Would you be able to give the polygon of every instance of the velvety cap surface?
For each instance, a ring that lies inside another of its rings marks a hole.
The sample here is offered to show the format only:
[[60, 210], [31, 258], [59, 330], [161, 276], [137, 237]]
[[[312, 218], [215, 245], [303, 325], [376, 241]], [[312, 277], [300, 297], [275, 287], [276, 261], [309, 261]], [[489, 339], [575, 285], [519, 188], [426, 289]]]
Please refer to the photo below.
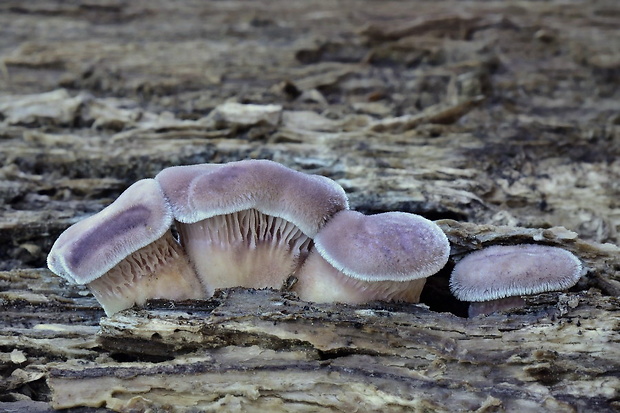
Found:
[[164, 170], [155, 178], [160, 184], [171, 205], [176, 220], [185, 223], [194, 223], [218, 215], [222, 215], [254, 208], [265, 214], [281, 218], [293, 223], [311, 238], [334, 213], [348, 207], [348, 201], [343, 189], [335, 182], [325, 177], [297, 172], [273, 161], [263, 160], [245, 160], [221, 165], [196, 165], [185, 167], [174, 167]]
[[172, 213], [158, 183], [153, 179], [144, 179], [133, 184], [110, 205], [98, 213], [75, 224], [62, 233], [53, 246], [48, 256], [48, 267], [56, 274], [79, 284], [86, 284], [103, 275], [130, 254], [160, 238], [172, 225]]
[[169, 200], [174, 216], [189, 216], [193, 208], [193, 199], [191, 193], [193, 190], [193, 181], [199, 176], [210, 173], [225, 165], [221, 164], [195, 164], [197, 165], [177, 166], [166, 168], [156, 175], [154, 179], [158, 182], [167, 199]]
[[459, 300], [472, 302], [492, 300], [511, 296], [537, 294], [542, 292], [563, 290], [575, 285], [581, 276], [582, 265], [579, 259], [568, 251], [557, 247], [529, 244], [508, 246], [492, 246], [470, 254], [456, 264], [451, 277], [450, 284], [451, 291]]
[[366, 281], [404, 281], [427, 277], [437, 272], [447, 263], [450, 247], [446, 236], [436, 224], [420, 216], [402, 212], [390, 212], [367, 216], [355, 211], [346, 210], [337, 213], [315, 237], [315, 246], [322, 257], [338, 270], [351, 277]]

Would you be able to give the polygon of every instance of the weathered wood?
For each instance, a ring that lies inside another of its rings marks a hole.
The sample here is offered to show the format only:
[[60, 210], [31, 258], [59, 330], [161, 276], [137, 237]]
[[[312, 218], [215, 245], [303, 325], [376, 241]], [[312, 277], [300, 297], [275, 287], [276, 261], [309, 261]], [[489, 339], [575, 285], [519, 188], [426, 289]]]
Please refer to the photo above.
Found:
[[[620, 302], [618, 297], [601, 295], [596, 289], [580, 292], [544, 294], [529, 298], [525, 309], [470, 319], [435, 311], [423, 305], [374, 303], [362, 306], [315, 304], [300, 301], [290, 293], [236, 289], [222, 291], [207, 301], [178, 302], [154, 301], [145, 309], [133, 309], [99, 320], [103, 313], [83, 287], [70, 287], [47, 271], [25, 270], [0, 273], [3, 331], [0, 335], [0, 348], [12, 348], [0, 360], [4, 370], [12, 370], [3, 390], [15, 393], [46, 378], [55, 408], [106, 406], [119, 411], [161, 408], [175, 411], [256, 409], [311, 411], [320, 407], [340, 411], [357, 407], [365, 411], [431, 409], [436, 411], [473, 410], [493, 407], [511, 410], [561, 411], [567, 409], [613, 411], [620, 380], [614, 373], [620, 366]], [[573, 250], [598, 276], [589, 281], [593, 286], [616, 270], [619, 261], [617, 247], [583, 242], [573, 233], [560, 228], [546, 230], [461, 224], [447, 220], [439, 222], [454, 243], [453, 252], [486, 244], [544, 241]], [[427, 299], [433, 306], [450, 299], [444, 290], [442, 296]]]
[[[91, 412], [104, 407], [127, 411], [184, 409], [338, 411], [460, 410], [620, 411], [618, 299], [620, 288], [620, 212], [620, 123], [620, 12], [616, 0], [501, 3], [478, 1], [405, 2], [401, 1], [243, 1], [209, 2], [8, 0], [0, 3], [0, 271], [0, 408], [47, 412], [51, 406]], [[86, 289], [67, 285], [44, 268], [46, 254], [61, 230], [106, 206], [130, 184], [171, 165], [244, 159], [268, 158], [302, 171], [327, 175], [345, 187], [353, 208], [369, 213], [396, 210], [420, 213], [439, 221], [452, 243], [451, 263], [428, 281], [420, 305], [379, 304], [357, 307], [307, 304], [285, 293], [231, 290], [205, 302], [163, 303], [101, 319], [103, 312]], [[464, 253], [489, 245], [526, 242], [561, 246], [577, 254], [589, 271], [570, 292], [528, 297], [526, 309], [466, 320], [466, 305], [451, 298], [446, 284], [451, 267]]]
[[[276, 292], [232, 289], [204, 302], [154, 302], [147, 310], [129, 310], [101, 320], [100, 329], [94, 321], [67, 319], [53, 307], [59, 298], [50, 293], [48, 300], [3, 295], [4, 308], [13, 310], [3, 314], [2, 349], [14, 342], [14, 351], [1, 359], [3, 368], [16, 367], [7, 382], [11, 390], [42, 379], [47, 373], [55, 407], [106, 406], [123, 411], [138, 406], [213, 409], [219, 406], [231, 412], [235, 407], [310, 410], [322, 407], [344, 410], [356, 405], [367, 412], [428, 407], [438, 411], [474, 410], [488, 404], [509, 410], [538, 408], [546, 412], [566, 409], [612, 411], [610, 399], [617, 391], [620, 379], [607, 373], [620, 368], [617, 331], [620, 326], [619, 300], [593, 292], [544, 294], [528, 300], [528, 309], [469, 320], [429, 310], [423, 306], [379, 303], [364, 306], [320, 305], [301, 302], [293, 296]], [[22, 276], [37, 296], [57, 278], [45, 273], [21, 272]], [[92, 298], [78, 293], [62, 300], [76, 308], [91, 308]], [[49, 323], [27, 324], [25, 314], [31, 313], [31, 323], [48, 318]], [[25, 323], [19, 327], [10, 327], [14, 319]]]
[[[269, 291], [228, 290], [205, 304], [181, 304], [172, 309], [134, 310], [102, 320], [99, 340], [106, 349], [123, 354], [150, 355], [166, 358], [178, 353], [173, 361], [150, 364], [132, 364], [113, 362], [53, 366], [48, 381], [54, 392], [56, 408], [77, 405], [108, 405], [121, 410], [136, 403], [148, 406], [176, 406], [180, 411], [192, 408], [233, 410], [239, 406], [260, 409], [311, 411], [322, 406], [337, 410], [386, 411], [432, 410], [436, 411], [475, 410], [489, 404], [511, 411], [524, 410], [554, 411], [572, 407], [583, 411], [609, 408], [608, 399], [620, 387], [620, 378], [600, 374], [620, 366], [620, 352], [614, 330], [620, 327], [619, 300], [594, 293], [552, 294], [538, 297], [529, 309], [514, 317], [496, 316], [466, 320], [444, 313], [435, 313], [421, 306], [385, 305], [354, 307], [315, 305]], [[589, 307], [595, 303], [599, 308], [593, 313]]]

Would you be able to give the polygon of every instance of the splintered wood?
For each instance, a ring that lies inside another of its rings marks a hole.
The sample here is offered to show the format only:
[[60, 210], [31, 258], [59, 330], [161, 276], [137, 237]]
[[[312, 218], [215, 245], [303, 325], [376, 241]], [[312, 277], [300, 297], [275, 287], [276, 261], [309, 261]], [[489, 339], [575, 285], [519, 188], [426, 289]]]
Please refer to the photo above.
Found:
[[[339, 411], [408, 411], [412, 410], [469, 411], [480, 409], [492, 399], [495, 406], [508, 411], [553, 411], [571, 407], [586, 411], [617, 392], [620, 378], [599, 376], [612, 365], [619, 366], [620, 354], [616, 332], [620, 325], [618, 300], [592, 293], [542, 295], [529, 302], [529, 308], [510, 317], [496, 316], [466, 320], [449, 314], [432, 312], [423, 306], [378, 304], [361, 307], [314, 305], [274, 291], [233, 289], [222, 292], [208, 302], [157, 303], [147, 310], [129, 310], [100, 321], [99, 344], [113, 355], [133, 356], [134, 362], [100, 360], [51, 364], [48, 381], [53, 393], [53, 407], [106, 406], [119, 411], [142, 407], [170, 407], [173, 411], [245, 409], [279, 411], [311, 411], [322, 407]], [[595, 302], [599, 303], [596, 312], [588, 307]]]

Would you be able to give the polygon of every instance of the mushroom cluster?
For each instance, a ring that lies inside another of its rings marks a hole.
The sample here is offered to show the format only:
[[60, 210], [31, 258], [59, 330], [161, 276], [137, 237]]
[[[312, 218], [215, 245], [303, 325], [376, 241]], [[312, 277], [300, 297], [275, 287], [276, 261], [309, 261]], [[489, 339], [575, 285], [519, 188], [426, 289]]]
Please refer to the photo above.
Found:
[[[225, 164], [207, 164], [166, 168], [154, 178], [138, 181], [102, 211], [73, 225], [59, 236], [48, 255], [48, 266], [56, 274], [74, 283], [87, 285], [109, 315], [134, 305], [142, 305], [149, 298], [187, 299], [210, 297], [215, 289], [236, 286], [255, 288], [279, 288], [289, 279], [296, 279], [293, 288], [304, 300], [358, 303], [379, 299], [418, 302], [425, 278], [440, 270], [447, 262], [450, 248], [447, 237], [435, 223], [416, 215], [400, 212], [393, 212], [367, 216], [348, 209], [348, 200], [342, 187], [326, 177], [301, 173], [268, 160], [247, 160]], [[170, 229], [174, 227], [178, 234], [176, 238]]]
[[[280, 288], [293, 280], [292, 288], [303, 301], [361, 303], [377, 300], [396, 300], [417, 303], [427, 278], [444, 267], [450, 255], [450, 243], [438, 225], [420, 216], [402, 212], [388, 212], [369, 216], [349, 209], [348, 200], [342, 187], [326, 177], [301, 173], [268, 160], [246, 160], [224, 164], [204, 164], [166, 168], [153, 179], [143, 179], [132, 185], [111, 204], [100, 212], [73, 225], [59, 236], [48, 255], [48, 266], [55, 273], [71, 282], [87, 285], [109, 315], [134, 305], [143, 305], [149, 298], [194, 299], [211, 297], [216, 289], [237, 286], [252, 288]], [[583, 271], [580, 260], [562, 248], [539, 245], [515, 245], [511, 246], [492, 246], [469, 255], [456, 264], [450, 280], [450, 289], [457, 299], [470, 302], [470, 317], [520, 305], [522, 295], [565, 289], [577, 283]]]

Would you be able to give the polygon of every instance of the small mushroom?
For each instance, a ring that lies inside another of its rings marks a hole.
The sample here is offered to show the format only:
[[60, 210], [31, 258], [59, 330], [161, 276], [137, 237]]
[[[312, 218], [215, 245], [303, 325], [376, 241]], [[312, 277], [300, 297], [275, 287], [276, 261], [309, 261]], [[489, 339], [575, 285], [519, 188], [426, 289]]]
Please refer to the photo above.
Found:
[[159, 185], [154, 179], [143, 179], [133, 184], [110, 205], [98, 213], [73, 225], [59, 236], [48, 255], [48, 267], [55, 273], [71, 282], [87, 285], [109, 315], [136, 304], [140, 305], [150, 298], [186, 299], [204, 297], [204, 290], [179, 243], [175, 240], [170, 230], [172, 214]]
[[579, 259], [568, 251], [558, 247], [530, 244], [505, 246], [491, 246], [468, 255], [456, 264], [450, 279], [450, 289], [458, 300], [471, 302], [469, 312], [470, 317], [523, 306], [524, 301], [520, 296], [552, 291], [565, 290], [576, 284], [582, 273], [582, 265]]
[[419, 302], [419, 297], [427, 277], [439, 271], [447, 262], [450, 249], [447, 237], [435, 223], [417, 215], [401, 212], [390, 212], [367, 216], [355, 211], [346, 210], [337, 213], [315, 237], [315, 247], [305, 262], [292, 288], [304, 300], [319, 302], [341, 302], [354, 304], [377, 300], [401, 300], [414, 303]]
[[322, 176], [303, 174], [268, 160], [247, 160], [221, 165], [197, 165], [168, 168], [156, 176], [171, 206], [182, 244], [202, 281], [211, 295], [215, 288], [238, 286], [257, 288], [280, 288], [289, 275], [294, 275], [309, 252], [314, 236], [333, 214], [348, 207], [348, 202], [343, 189], [335, 182]]

